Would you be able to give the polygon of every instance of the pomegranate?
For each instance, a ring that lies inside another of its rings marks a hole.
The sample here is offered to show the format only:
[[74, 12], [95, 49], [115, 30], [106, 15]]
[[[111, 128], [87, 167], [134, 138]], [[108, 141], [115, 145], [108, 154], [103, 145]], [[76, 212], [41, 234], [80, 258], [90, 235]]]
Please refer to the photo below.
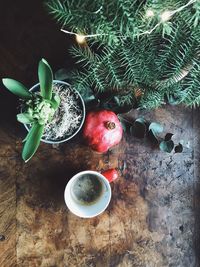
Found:
[[110, 183], [114, 181], [118, 178], [118, 173], [116, 169], [109, 169], [107, 170], [102, 172], [102, 174]]
[[117, 116], [114, 112], [106, 110], [101, 110], [99, 111], [92, 111], [87, 114], [83, 130], [83, 135], [88, 145], [94, 150], [100, 153], [102, 153], [106, 152], [112, 147], [116, 145], [121, 141], [123, 132], [123, 129], [119, 120]]

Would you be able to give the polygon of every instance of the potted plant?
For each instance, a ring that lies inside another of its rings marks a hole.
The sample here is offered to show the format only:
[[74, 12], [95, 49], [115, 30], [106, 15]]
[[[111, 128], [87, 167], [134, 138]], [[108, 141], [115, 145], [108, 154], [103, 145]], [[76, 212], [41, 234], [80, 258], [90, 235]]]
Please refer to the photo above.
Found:
[[42, 59], [39, 63], [38, 70], [39, 83], [35, 85], [29, 90], [21, 83], [15, 80], [7, 78], [2, 79], [4, 86], [10, 91], [16, 95], [19, 96], [22, 101], [21, 109], [21, 113], [17, 115], [17, 120], [25, 125], [26, 129], [28, 130], [28, 134], [24, 140], [24, 144], [22, 153], [22, 157], [25, 162], [31, 159], [37, 150], [41, 141], [52, 144], [65, 142], [75, 136], [81, 128], [83, 124], [85, 116], [85, 106], [81, 95], [73, 88], [68, 84], [62, 81], [54, 80], [51, 68], [46, 60]]

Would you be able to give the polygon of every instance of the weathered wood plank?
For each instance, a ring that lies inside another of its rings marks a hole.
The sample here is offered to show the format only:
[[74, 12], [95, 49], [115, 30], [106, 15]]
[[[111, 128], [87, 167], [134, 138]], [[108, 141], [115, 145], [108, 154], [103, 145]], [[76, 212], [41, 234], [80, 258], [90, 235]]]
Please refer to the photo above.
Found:
[[195, 230], [193, 238], [195, 250], [196, 260], [196, 266], [200, 266], [200, 253], [199, 255], [200, 247], [200, 139], [199, 141], [200, 135], [200, 110], [199, 108], [195, 110], [193, 110], [193, 117], [194, 145], [194, 195], [194, 199], [193, 197], [194, 204], [194, 208], [195, 226]]
[[[57, 149], [53, 149], [47, 145], [42, 145], [37, 155], [27, 165], [23, 165], [18, 174], [18, 182], [20, 190], [18, 192], [18, 229], [19, 239], [17, 247], [18, 262], [20, 266], [54, 266], [119, 266], [134, 266], [139, 267], [148, 266], [177, 266], [175, 267], [195, 266], [195, 250], [193, 244], [194, 225], [193, 200], [194, 195], [193, 184], [193, 150], [192, 113], [188, 110], [177, 108], [163, 110], [159, 110], [159, 117], [156, 112], [156, 120], [166, 124], [166, 130], [176, 132], [179, 138], [187, 139], [192, 144], [182, 154], [169, 155], [156, 150], [137, 139], [126, 137], [121, 144], [108, 154], [102, 155], [93, 152], [80, 143], [78, 138], [68, 144], [64, 144]], [[78, 218], [70, 213], [64, 205], [63, 196], [64, 187], [68, 179], [77, 172], [86, 169], [101, 170], [111, 167], [121, 168], [124, 163], [128, 166], [122, 173], [121, 178], [112, 185], [113, 195], [111, 203], [107, 211], [97, 218], [86, 220]], [[173, 116], [181, 118], [177, 121], [173, 121]], [[152, 111], [151, 116], [155, 118]]]
[[[84, 146], [79, 138], [62, 145], [56, 149], [48, 145], [42, 144], [36, 156], [26, 166], [21, 160], [21, 141], [25, 133], [20, 127], [13, 123], [16, 112], [17, 99], [2, 90], [0, 110], [0, 120], [1, 124], [0, 137], [0, 234], [5, 235], [5, 241], [0, 241], [0, 267], [14, 267], [17, 261], [19, 267], [62, 267], [67, 266], [94, 267], [163, 267], [168, 266], [173, 267], [198, 266], [200, 236], [199, 232], [200, 218], [200, 206], [199, 147], [200, 129], [199, 110], [192, 114], [191, 110], [180, 107], [168, 107], [149, 112], [132, 112], [128, 117], [135, 118], [143, 114], [148, 119], [160, 122], [165, 126], [166, 132], [176, 133], [175, 139], [182, 139], [190, 141], [190, 147], [179, 155], [169, 155], [158, 151], [148, 143], [131, 137], [125, 136], [122, 143], [108, 154], [102, 155], [93, 152]], [[0, 75], [13, 77], [20, 80], [28, 85], [32, 85], [37, 79], [37, 62], [42, 57], [46, 57], [55, 69], [63, 66], [65, 61], [69, 59], [66, 54], [70, 41], [47, 16], [42, 8], [42, 1], [36, 1], [28, 2], [24, 0], [14, 2], [9, 0], [4, 3], [4, 8], [0, 10], [3, 23], [0, 27], [1, 42], [0, 47], [1, 62], [0, 67]], [[80, 219], [69, 212], [65, 206], [63, 198], [64, 188], [69, 178], [79, 171], [89, 169], [100, 171], [117, 166], [121, 171], [121, 178], [112, 184], [113, 196], [109, 208], [101, 215], [93, 219]], [[71, 67], [70, 60], [67, 66]]]
[[88, 264], [94, 261], [100, 266], [104, 266], [108, 265], [109, 256], [107, 248], [109, 241], [109, 213], [108, 211], [99, 217], [91, 220], [81, 219], [70, 213], [65, 206], [63, 194], [64, 188], [70, 177], [80, 170], [93, 169], [102, 169], [104, 165], [104, 158], [100, 155], [92, 152], [83, 146], [79, 146], [77, 142], [63, 145], [58, 149], [53, 149], [51, 146], [43, 145], [38, 153], [31, 162], [23, 166], [18, 175], [18, 182], [20, 190], [18, 192], [18, 232], [19, 238], [17, 246], [18, 263], [20, 267], [27, 266], [89, 266]]
[[4, 145], [5, 150], [4, 151], [5, 155], [0, 155], [0, 266], [5, 267], [16, 267], [16, 187], [15, 178], [16, 180], [15, 171], [15, 162], [13, 159], [6, 156], [9, 152]]

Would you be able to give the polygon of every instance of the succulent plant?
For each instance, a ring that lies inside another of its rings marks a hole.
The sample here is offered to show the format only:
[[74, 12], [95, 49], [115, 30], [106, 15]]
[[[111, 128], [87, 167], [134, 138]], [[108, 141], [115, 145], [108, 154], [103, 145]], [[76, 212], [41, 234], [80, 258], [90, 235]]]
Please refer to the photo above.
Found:
[[51, 121], [55, 112], [59, 108], [60, 100], [59, 96], [53, 93], [53, 76], [51, 68], [47, 61], [43, 58], [39, 63], [38, 70], [38, 74], [40, 86], [40, 90], [37, 92], [31, 92], [21, 83], [15, 80], [8, 78], [2, 79], [3, 84], [9, 91], [18, 96], [23, 100], [23, 108], [22, 106], [23, 113], [17, 114], [17, 120], [24, 124], [29, 124], [31, 127], [24, 141], [25, 142], [23, 147], [22, 156], [23, 160], [26, 162], [31, 159], [37, 150], [39, 146], [42, 136], [44, 132], [45, 124]]

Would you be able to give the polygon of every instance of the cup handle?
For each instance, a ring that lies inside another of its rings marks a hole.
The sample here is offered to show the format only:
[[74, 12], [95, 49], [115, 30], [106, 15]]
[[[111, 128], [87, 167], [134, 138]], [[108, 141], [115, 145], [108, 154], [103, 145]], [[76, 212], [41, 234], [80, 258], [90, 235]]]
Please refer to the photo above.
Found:
[[119, 174], [118, 176], [118, 171], [115, 169], [109, 169], [100, 173], [110, 182], [108, 183], [110, 183], [114, 181], [118, 178]]

